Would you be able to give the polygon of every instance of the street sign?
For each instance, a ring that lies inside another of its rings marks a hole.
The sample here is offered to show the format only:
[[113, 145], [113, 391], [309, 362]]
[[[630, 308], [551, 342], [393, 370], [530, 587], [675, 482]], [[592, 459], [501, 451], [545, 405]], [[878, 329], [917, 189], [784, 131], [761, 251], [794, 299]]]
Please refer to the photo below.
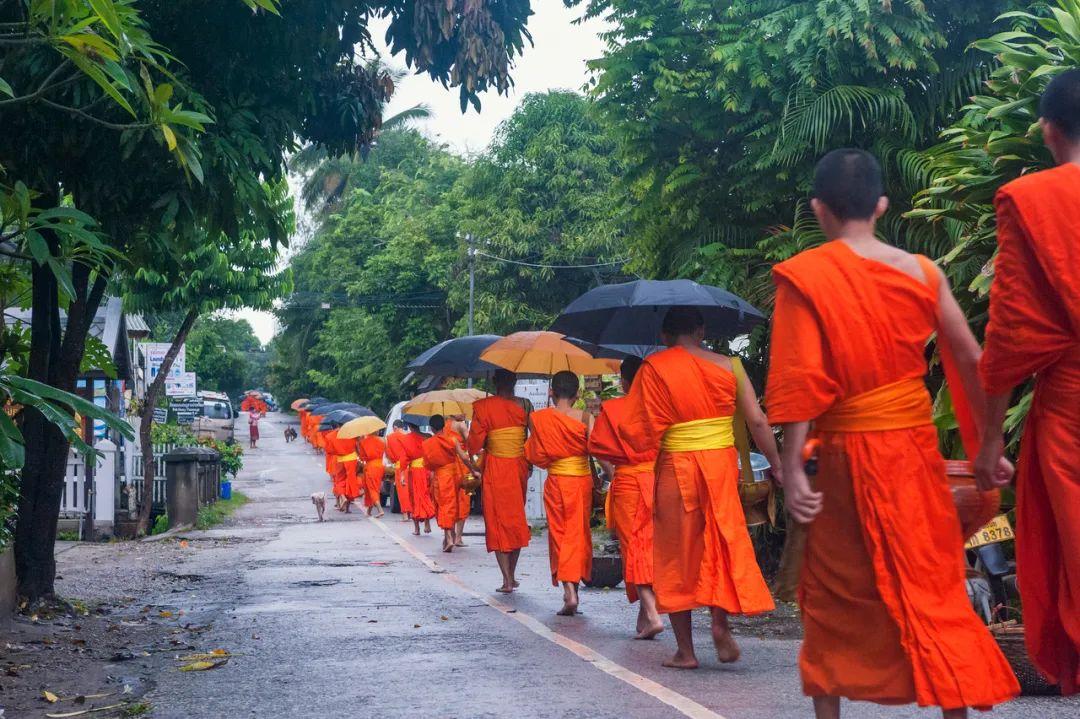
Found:
[[171, 376], [166, 379], [165, 390], [166, 396], [175, 397], [193, 396], [196, 394], [197, 384], [196, 372], [184, 372], [178, 376]]
[[602, 377], [598, 375], [586, 375], [584, 378], [584, 388], [586, 391], [601, 392], [603, 388], [603, 384]]
[[166, 424], [168, 417], [168, 407], [155, 407], [153, 411], [153, 422], [159, 424]]
[[538, 410], [546, 408], [549, 403], [549, 381], [542, 379], [530, 379], [526, 380], [518, 380], [515, 386], [515, 396], [527, 399], [531, 402], [534, 409]]
[[176, 417], [178, 424], [186, 425], [190, 425], [201, 413], [203, 403], [201, 398], [192, 396], [194, 397], [175, 397], [171, 399], [170, 409], [172, 410]]
[[[146, 361], [146, 367], [149, 374], [147, 381], [152, 382], [157, 375], [159, 371], [165, 356], [171, 347], [171, 343], [156, 343], [149, 342], [139, 344]], [[178, 377], [186, 372], [186, 345], [182, 344], [169, 372], [171, 377]]]

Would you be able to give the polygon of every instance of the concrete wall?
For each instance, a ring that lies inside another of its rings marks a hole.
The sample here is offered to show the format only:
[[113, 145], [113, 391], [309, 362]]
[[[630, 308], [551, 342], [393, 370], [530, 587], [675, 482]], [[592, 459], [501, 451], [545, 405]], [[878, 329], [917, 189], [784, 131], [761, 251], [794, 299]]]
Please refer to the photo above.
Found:
[[0, 624], [4, 621], [14, 612], [16, 605], [16, 581], [14, 557], [12, 548], [8, 546], [6, 550], [0, 551]]

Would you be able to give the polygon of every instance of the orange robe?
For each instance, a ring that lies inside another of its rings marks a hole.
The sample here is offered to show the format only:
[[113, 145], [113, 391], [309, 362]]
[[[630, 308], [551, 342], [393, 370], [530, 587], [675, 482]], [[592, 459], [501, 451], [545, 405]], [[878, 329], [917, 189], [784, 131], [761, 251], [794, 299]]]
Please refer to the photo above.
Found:
[[403, 435], [402, 447], [408, 468], [409, 490], [412, 506], [411, 515], [413, 519], [423, 521], [435, 517], [435, 508], [430, 489], [430, 471], [423, 463], [423, 445], [424, 437], [418, 432], [410, 432]]
[[394, 429], [386, 438], [386, 455], [395, 465], [395, 481], [397, 489], [398, 500], [402, 513], [411, 515], [412, 505], [409, 489], [409, 469], [403, 444], [405, 433]]
[[[777, 290], [767, 394], [769, 419], [774, 424], [814, 421], [822, 445], [816, 488], [824, 493], [824, 509], [808, 528], [799, 595], [805, 636], [799, 662], [805, 691], [809, 696], [838, 696], [881, 703], [908, 703], [952, 709], [991, 706], [1015, 697], [1020, 687], [992, 636], [974, 612], [966, 594], [961, 525], [951, 497], [925, 384], [927, 340], [937, 328], [938, 275], [923, 257], [925, 282], [881, 262], [863, 258], [836, 240], [774, 267]], [[872, 390], [877, 398], [860, 409], [857, 426], [836, 426], [837, 408], [850, 408]], [[961, 386], [950, 387], [959, 404], [967, 404]]]
[[302, 409], [298, 411], [299, 423], [299, 435], [306, 441], [310, 441], [308, 437], [308, 425], [307, 427], [309, 412], [306, 410]]
[[530, 533], [524, 510], [525, 498], [530, 468], [524, 456], [524, 447], [500, 448], [497, 454], [491, 451], [494, 444], [488, 440], [490, 433], [509, 428], [526, 428], [526, 412], [522, 405], [515, 401], [494, 396], [476, 401], [473, 405], [473, 419], [468, 438], [468, 449], [474, 456], [484, 450], [481, 491], [482, 504], [485, 526], [486, 545], [488, 551], [510, 552], [529, 545]]
[[1029, 175], [1003, 186], [996, 199], [999, 249], [990, 297], [990, 317], [980, 371], [986, 390], [997, 395], [1035, 376], [1035, 391], [1022, 439], [1017, 478], [1017, 530], [1016, 553], [1026, 639], [1029, 653], [1039, 668], [1067, 694], [1080, 691], [1080, 166], [1069, 164]]
[[739, 474], [736, 447], [670, 452], [662, 449], [664, 433], [682, 423], [734, 416], [736, 381], [733, 372], [676, 347], [649, 356], [639, 370], [627, 399], [626, 417], [619, 429], [620, 437], [637, 453], [657, 452], [654, 522], [654, 588], [660, 613], [679, 612], [705, 606], [718, 607], [735, 614], [755, 614], [773, 610], [774, 604], [755, 558], [738, 491]]
[[436, 515], [437, 525], [443, 529], [453, 529], [457, 522], [468, 518], [470, 498], [461, 487], [461, 481], [468, 473], [467, 468], [456, 453], [455, 444], [462, 446], [462, 437], [457, 433], [448, 428], [423, 442], [423, 453], [425, 464], [434, 474]]
[[587, 457], [587, 426], [552, 407], [531, 413], [532, 430], [525, 445], [525, 457], [530, 463], [549, 470], [544, 486], [544, 501], [548, 524], [549, 559], [553, 586], [563, 582], [578, 583], [591, 577], [593, 551], [590, 526], [593, 480]]
[[314, 416], [312, 419], [312, 442], [315, 448], [321, 450], [325, 450], [324, 436], [327, 431], [319, 431], [318, 428], [322, 420], [322, 416]]
[[615, 466], [615, 474], [609, 488], [610, 525], [618, 537], [627, 594], [631, 602], [637, 601], [636, 585], [651, 585], [653, 581], [653, 557], [655, 470], [657, 451], [636, 452], [618, 435], [618, 428], [624, 423], [627, 410], [627, 398], [621, 397], [604, 402], [589, 439], [589, 455], [610, 462]]
[[345, 492], [344, 479], [344, 475], [339, 475], [338, 470], [338, 464], [335, 453], [328, 448], [328, 442], [336, 441], [337, 429], [317, 433], [318, 445], [323, 452], [324, 456], [324, 467], [326, 472], [332, 480], [332, 491], [335, 496], [344, 496]]
[[352, 439], [339, 439], [337, 430], [333, 430], [326, 433], [325, 439], [327, 467], [333, 479], [334, 493], [351, 501], [359, 496], [360, 484], [357, 474], [358, 458], [356, 452], [356, 441]]
[[385, 445], [382, 439], [376, 435], [370, 435], [360, 440], [359, 446], [360, 452], [360, 459], [364, 462], [363, 479], [364, 493], [364, 507], [371, 507], [381, 503], [381, 489], [385, 471], [383, 460], [385, 449]]

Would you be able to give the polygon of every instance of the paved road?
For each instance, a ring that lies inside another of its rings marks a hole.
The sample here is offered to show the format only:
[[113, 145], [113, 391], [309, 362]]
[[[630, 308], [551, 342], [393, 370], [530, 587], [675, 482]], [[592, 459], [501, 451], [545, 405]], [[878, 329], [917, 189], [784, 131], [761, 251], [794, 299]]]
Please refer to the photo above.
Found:
[[[320, 461], [302, 441], [287, 446], [281, 437], [286, 417], [273, 414], [263, 422], [261, 447], [245, 455], [245, 469], [235, 486], [253, 499], [226, 528], [193, 535], [190, 540], [229, 537], [235, 550], [212, 566], [197, 567], [205, 579], [171, 598], [192, 620], [211, 623], [205, 646], [220, 646], [240, 655], [211, 673], [162, 673], [152, 696], [156, 716], [182, 719], [218, 717], [350, 717], [367, 713], [382, 717], [541, 718], [545, 717], [767, 719], [810, 716], [809, 703], [800, 693], [796, 669], [797, 641], [743, 638], [744, 661], [722, 668], [706, 651], [710, 645], [703, 616], [698, 627], [703, 668], [693, 673], [659, 667], [674, 645], [669, 632], [654, 642], [633, 642], [627, 636], [636, 614], [619, 591], [584, 591], [579, 618], [555, 617], [562, 593], [549, 585], [545, 541], [538, 537], [522, 556], [522, 590], [509, 598], [493, 593], [499, 576], [479, 537], [465, 538], [472, 546], [449, 555], [441, 553], [438, 532], [415, 538], [394, 514], [381, 521], [329, 511], [327, 523], [317, 523], [308, 496], [328, 486]], [[1080, 702], [1031, 698], [994, 711], [989, 717], [1077, 717]], [[937, 712], [854, 704], [847, 706], [846, 717], [932, 717]]]

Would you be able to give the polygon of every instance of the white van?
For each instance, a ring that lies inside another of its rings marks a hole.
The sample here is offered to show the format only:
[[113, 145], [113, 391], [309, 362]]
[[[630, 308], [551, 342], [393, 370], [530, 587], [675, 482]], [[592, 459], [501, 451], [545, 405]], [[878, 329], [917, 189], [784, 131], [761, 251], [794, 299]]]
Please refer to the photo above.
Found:
[[197, 438], [209, 437], [222, 441], [231, 442], [235, 440], [235, 413], [228, 395], [216, 392], [202, 391], [196, 393], [202, 401], [202, 408], [200, 414], [194, 421], [192, 428]]

